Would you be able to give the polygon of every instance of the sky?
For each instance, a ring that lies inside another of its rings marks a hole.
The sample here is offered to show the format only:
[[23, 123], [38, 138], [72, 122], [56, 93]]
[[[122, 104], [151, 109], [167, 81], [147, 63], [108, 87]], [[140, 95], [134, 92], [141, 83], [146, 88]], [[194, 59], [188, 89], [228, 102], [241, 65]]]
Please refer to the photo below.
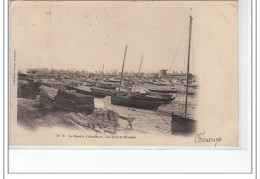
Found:
[[218, 64], [218, 59], [232, 59], [237, 58], [237, 2], [229, 1], [225, 2], [205, 1], [184, 2], [172, 1], [142, 1], [138, 2], [102, 1], [98, 2], [90, 1], [78, 1], [74, 2], [68, 1], [29, 1], [25, 2], [19, 1], [14, 1], [11, 5], [11, 53], [16, 50], [16, 60], [18, 69], [35, 68], [46, 68], [81, 70], [92, 72], [101, 70], [104, 63], [104, 72], [114, 69], [121, 71], [126, 43], [128, 47], [126, 55], [125, 71], [138, 71], [139, 65], [143, 54], [143, 60], [141, 72], [157, 72], [161, 69], [168, 69], [168, 72], [175, 71], [185, 71], [187, 62], [188, 23], [190, 12], [193, 18], [192, 28], [191, 59], [190, 69], [192, 74], [205, 69], [203, 62], [213, 60]]

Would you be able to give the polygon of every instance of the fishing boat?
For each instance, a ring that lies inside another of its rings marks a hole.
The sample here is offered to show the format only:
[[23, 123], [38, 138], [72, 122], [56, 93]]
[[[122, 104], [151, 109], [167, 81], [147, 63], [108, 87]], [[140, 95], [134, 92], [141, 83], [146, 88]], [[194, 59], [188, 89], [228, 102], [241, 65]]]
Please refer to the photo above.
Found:
[[140, 79], [136, 80], [136, 82], [140, 84], [144, 84], [144, 82]]
[[92, 86], [95, 86], [97, 82], [97, 81], [90, 79], [86, 79], [85, 81]]
[[178, 91], [171, 87], [165, 87], [167, 86], [163, 87], [149, 87], [148, 90], [152, 92], [161, 93], [177, 93]]
[[91, 95], [99, 98], [103, 98], [107, 96], [104, 94], [96, 93], [92, 91], [91, 90], [90, 88], [85, 86], [81, 86], [75, 87], [76, 86], [65, 85], [66, 89], [69, 90], [75, 90], [77, 93], [87, 95]]
[[171, 123], [171, 131], [172, 135], [188, 135], [194, 133], [196, 129], [196, 120], [191, 119], [188, 117], [187, 116], [187, 110], [188, 88], [189, 86], [188, 81], [190, 61], [190, 53], [191, 41], [192, 23], [192, 17], [190, 14], [189, 19], [189, 38], [188, 53], [187, 68], [186, 79], [185, 102], [185, 107], [184, 116], [174, 114], [173, 112], [171, 115], [172, 118]]
[[171, 98], [173, 95], [168, 93], [160, 93], [149, 91], [148, 90], [147, 94], [157, 96], [159, 96]]
[[112, 94], [111, 97], [111, 104], [116, 105], [130, 107], [144, 109], [153, 110], [157, 110], [157, 108], [164, 102], [156, 101], [150, 101], [146, 99], [133, 99], [133, 95], [132, 98], [130, 94], [126, 95], [122, 95], [121, 92], [121, 87], [123, 74], [125, 61], [126, 57], [127, 48], [127, 44], [126, 46], [124, 56], [124, 57], [121, 74], [120, 79], [120, 83], [118, 93]]
[[111, 83], [119, 84], [120, 82], [120, 80], [112, 78], [107, 78], [109, 79], [104, 78], [103, 81]]
[[91, 92], [95, 94], [109, 96], [116, 91], [114, 90], [101, 88], [95, 87], [90, 87]]
[[118, 94], [115, 94], [111, 96], [111, 104], [122, 106], [130, 107], [135, 108], [144, 109], [153, 110], [157, 110], [157, 109], [163, 102], [148, 101], [146, 100], [131, 99], [129, 96], [118, 96]]
[[144, 83], [153, 84], [155, 83], [149, 79], [142, 79], [143, 84]]
[[97, 82], [95, 86], [101, 88], [114, 90], [118, 87], [116, 86], [118, 85], [110, 83], [106, 82]]
[[142, 100], [146, 101], [157, 102], [163, 103], [165, 104], [170, 102], [176, 98], [172, 96], [169, 97], [167, 96], [163, 96], [151, 94], [147, 94], [143, 95], [138, 93], [130, 93], [129, 96], [130, 99]]

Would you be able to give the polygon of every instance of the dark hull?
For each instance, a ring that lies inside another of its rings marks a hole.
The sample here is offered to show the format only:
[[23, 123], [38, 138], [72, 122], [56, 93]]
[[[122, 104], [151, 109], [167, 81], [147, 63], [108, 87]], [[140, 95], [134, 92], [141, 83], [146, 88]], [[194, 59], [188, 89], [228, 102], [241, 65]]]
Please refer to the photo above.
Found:
[[164, 103], [159, 102], [149, 101], [139, 100], [131, 99], [125, 96], [118, 96], [112, 95], [111, 98], [111, 104], [122, 106], [137, 108], [141, 109], [156, 110], [159, 106], [160, 105]]
[[93, 91], [82, 90], [84, 89], [79, 89], [79, 88], [67, 85], [66, 86], [65, 85], [66, 89], [71, 90], [75, 90], [77, 93], [87, 95], [91, 95], [99, 98], [103, 98], [107, 96], [106, 95], [92, 92]]
[[196, 130], [196, 121], [192, 119], [187, 118], [174, 114], [172, 114], [171, 129], [172, 136], [173, 135], [189, 135], [193, 134]]
[[168, 98], [171, 98], [172, 96], [172, 94], [159, 93], [150, 91], [149, 90], [148, 94], [153, 95], [160, 96]]
[[144, 95], [146, 96], [141, 95], [131, 94], [129, 97], [129, 98], [137, 100], [149, 101], [154, 102], [168, 103], [174, 99], [175, 98], [170, 97], [166, 97], [160, 96], [162, 97], [150, 95]]
[[108, 96], [112, 96], [110, 95], [116, 91], [114, 90], [100, 88], [91, 87], [90, 89], [91, 91], [92, 92], [96, 94]]
[[149, 89], [149, 91], [159, 93], [176, 93], [179, 91], [173, 90], [161, 90], [153, 89]]

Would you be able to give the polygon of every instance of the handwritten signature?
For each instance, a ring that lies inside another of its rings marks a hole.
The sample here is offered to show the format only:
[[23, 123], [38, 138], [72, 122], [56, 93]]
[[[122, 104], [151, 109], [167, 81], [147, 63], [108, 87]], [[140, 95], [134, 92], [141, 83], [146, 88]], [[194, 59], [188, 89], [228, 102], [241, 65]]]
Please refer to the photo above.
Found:
[[203, 132], [197, 133], [195, 137], [195, 141], [193, 142], [198, 143], [215, 143], [215, 147], [216, 147], [218, 143], [222, 141], [222, 138], [220, 137], [215, 138], [213, 137], [206, 137], [206, 133], [205, 131]]

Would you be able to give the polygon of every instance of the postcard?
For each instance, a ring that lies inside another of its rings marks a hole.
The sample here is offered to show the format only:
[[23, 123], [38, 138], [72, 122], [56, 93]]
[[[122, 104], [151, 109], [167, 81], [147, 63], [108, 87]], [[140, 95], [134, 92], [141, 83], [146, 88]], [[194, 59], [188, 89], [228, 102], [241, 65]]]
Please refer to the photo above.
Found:
[[239, 117], [238, 70], [238, 1], [232, 1], [11, 1], [10, 8], [10, 116], [9, 122], [10, 130], [10, 145], [15, 146], [134, 146], [177, 147], [239, 147]]

